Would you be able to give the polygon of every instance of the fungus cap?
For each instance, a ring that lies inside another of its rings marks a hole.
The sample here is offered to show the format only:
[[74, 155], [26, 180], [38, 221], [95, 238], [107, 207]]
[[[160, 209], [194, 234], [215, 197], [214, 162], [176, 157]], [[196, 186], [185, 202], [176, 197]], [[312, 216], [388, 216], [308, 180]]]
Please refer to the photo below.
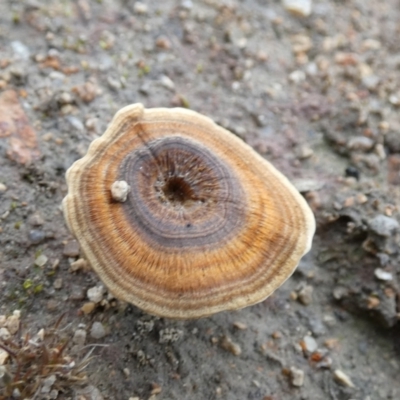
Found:
[[[293, 272], [302, 256], [310, 249], [315, 227], [314, 217], [307, 203], [286, 178], [244, 142], [206, 117], [186, 109], [145, 108], [140, 104], [133, 104], [120, 110], [115, 116], [105, 133], [91, 144], [86, 155], [71, 166], [67, 172], [68, 193], [63, 202], [63, 210], [68, 227], [79, 242], [86, 258], [112, 293], [118, 298], [131, 303], [151, 314], [178, 319], [200, 318], [225, 310], [239, 309], [262, 301], [277, 289]], [[121, 182], [128, 193], [124, 200], [116, 199], [112, 192]]]

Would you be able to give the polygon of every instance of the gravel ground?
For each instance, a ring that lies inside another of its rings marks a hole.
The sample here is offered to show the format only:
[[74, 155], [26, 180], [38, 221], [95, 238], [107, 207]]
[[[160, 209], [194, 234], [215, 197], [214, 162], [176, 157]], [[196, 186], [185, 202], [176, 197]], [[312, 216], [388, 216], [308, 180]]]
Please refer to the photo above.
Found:
[[[92, 359], [86, 369], [87, 381], [81, 385], [57, 385], [59, 374], [43, 383], [36, 399], [154, 399], [367, 400], [400, 398], [399, 369], [399, 281], [400, 86], [400, 1], [314, 0], [310, 16], [290, 13], [282, 0], [240, 0], [89, 1], [3, 0], [0, 6], [0, 344], [25, 332], [36, 335], [42, 327], [48, 332], [62, 314], [61, 333], [70, 340], [65, 350], [68, 360], [81, 360], [90, 350]], [[79, 248], [65, 227], [59, 204], [66, 193], [65, 171], [104, 130], [117, 110], [135, 101], [150, 107], [187, 107], [207, 115], [242, 138], [291, 179], [310, 204], [317, 218], [317, 230], [312, 251], [303, 259], [296, 273], [273, 296], [256, 306], [195, 321], [178, 322], [150, 316], [111, 297], [80, 255]], [[10, 368], [11, 358], [0, 351], [0, 400], [19, 397], [4, 395], [4, 366]]]

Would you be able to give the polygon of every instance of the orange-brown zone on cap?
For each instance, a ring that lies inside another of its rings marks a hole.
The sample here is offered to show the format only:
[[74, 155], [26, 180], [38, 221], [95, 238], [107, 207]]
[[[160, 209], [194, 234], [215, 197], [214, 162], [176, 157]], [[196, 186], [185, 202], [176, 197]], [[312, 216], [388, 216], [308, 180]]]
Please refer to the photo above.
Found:
[[[139, 104], [120, 111], [115, 118], [107, 132], [92, 144], [87, 155], [72, 166], [67, 175], [69, 193], [62, 204], [68, 225], [79, 241], [87, 259], [116, 297], [132, 303], [153, 314], [175, 318], [194, 318], [209, 315], [222, 310], [241, 308], [265, 299], [292, 273], [300, 258], [309, 248], [314, 228], [314, 219], [305, 202], [285, 178], [248, 146], [207, 118], [186, 110], [144, 109]], [[128, 199], [123, 203], [113, 201], [110, 190], [112, 183], [124, 179], [131, 187]]]

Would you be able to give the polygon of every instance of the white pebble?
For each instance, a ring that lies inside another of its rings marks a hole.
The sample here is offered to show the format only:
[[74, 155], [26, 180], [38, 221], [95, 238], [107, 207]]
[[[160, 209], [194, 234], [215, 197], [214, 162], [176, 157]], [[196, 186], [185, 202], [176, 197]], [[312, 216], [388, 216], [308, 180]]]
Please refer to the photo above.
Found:
[[304, 373], [302, 370], [295, 367], [291, 367], [290, 370], [291, 377], [291, 381], [292, 385], [296, 387], [300, 387], [303, 386], [304, 382]]
[[127, 198], [128, 194], [130, 190], [130, 186], [128, 185], [126, 181], [116, 181], [112, 184], [111, 189], [112, 198], [116, 201], [121, 202], [125, 202]]
[[35, 265], [39, 267], [43, 267], [47, 262], [48, 260], [47, 256], [46, 256], [43, 254], [42, 254], [38, 256], [35, 261]]
[[304, 71], [300, 70], [296, 70], [289, 74], [289, 80], [297, 84], [302, 82], [306, 79], [306, 75]]
[[51, 389], [51, 388], [56, 381], [56, 376], [54, 375], [50, 375], [50, 376], [44, 379], [43, 382], [41, 390], [41, 393], [49, 393]]
[[160, 84], [164, 87], [168, 89], [173, 90], [175, 89], [175, 85], [174, 83], [168, 76], [164, 75], [160, 78]]
[[74, 334], [73, 338], [73, 342], [79, 346], [83, 346], [85, 344], [86, 338], [87, 335], [85, 330], [83, 329], [77, 329]]
[[5, 364], [9, 357], [9, 356], [8, 352], [0, 348], [0, 366]]
[[315, 351], [317, 348], [317, 343], [313, 337], [308, 335], [303, 338], [303, 340], [304, 346], [307, 351], [311, 353]]
[[103, 295], [105, 291], [105, 288], [102, 286], [96, 286], [87, 290], [87, 295], [88, 299], [94, 303], [98, 303], [103, 299]]
[[345, 386], [349, 387], [354, 388], [355, 386], [349, 377], [342, 371], [338, 369], [334, 371], [334, 377], [337, 382], [342, 385]]
[[106, 334], [106, 332], [102, 323], [100, 322], [94, 322], [91, 328], [90, 335], [91, 337], [95, 339], [99, 339], [103, 338]]
[[146, 4], [140, 2], [136, 2], [134, 5], [134, 11], [138, 14], [146, 14], [148, 12], [148, 8]]
[[393, 276], [392, 273], [386, 271], [380, 268], [376, 268], [374, 272], [376, 278], [383, 281], [389, 281], [393, 280]]
[[303, 17], [309, 16], [311, 14], [312, 6], [312, 1], [310, 0], [283, 0], [283, 5], [286, 10], [296, 15]]

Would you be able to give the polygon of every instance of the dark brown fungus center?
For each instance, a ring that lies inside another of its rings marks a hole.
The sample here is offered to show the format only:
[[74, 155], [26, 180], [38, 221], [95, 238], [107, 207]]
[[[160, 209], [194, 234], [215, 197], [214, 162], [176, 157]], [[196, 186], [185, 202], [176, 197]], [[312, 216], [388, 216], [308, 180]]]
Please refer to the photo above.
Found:
[[192, 201], [196, 200], [192, 189], [190, 184], [182, 177], [178, 176], [173, 176], [167, 178], [164, 184], [161, 189], [166, 199], [173, 205], [184, 205]]

